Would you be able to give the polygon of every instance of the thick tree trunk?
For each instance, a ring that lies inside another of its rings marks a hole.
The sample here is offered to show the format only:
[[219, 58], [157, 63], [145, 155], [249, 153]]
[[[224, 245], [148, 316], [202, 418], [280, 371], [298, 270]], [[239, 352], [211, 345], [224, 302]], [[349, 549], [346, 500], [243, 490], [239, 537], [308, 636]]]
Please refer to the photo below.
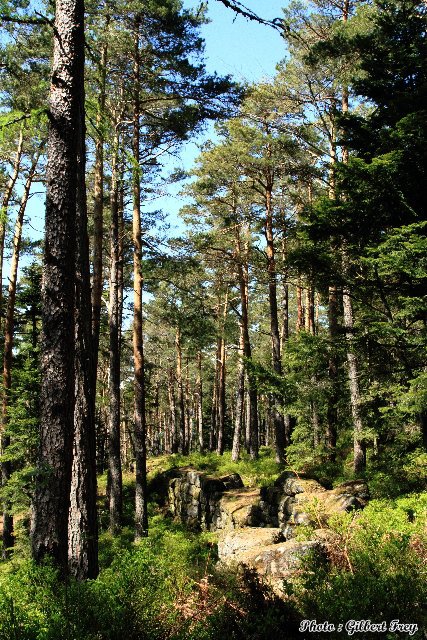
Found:
[[76, 208], [76, 268], [75, 291], [75, 395], [73, 454], [68, 531], [69, 541], [68, 551], [70, 573], [79, 580], [97, 577], [98, 571], [98, 529], [96, 500], [97, 496], [96, 462], [95, 403], [95, 390], [96, 378], [93, 373], [92, 328], [89, 256], [89, 242], [87, 228], [87, 200], [85, 179], [86, 169], [85, 130], [84, 51], [81, 51], [79, 69], [79, 127], [77, 133], [77, 185]]
[[[266, 190], [266, 207], [265, 234], [267, 246], [267, 265], [269, 284], [270, 327], [272, 346], [272, 362], [274, 372], [278, 375], [282, 375], [282, 370], [277, 300], [277, 278], [275, 260], [275, 255], [273, 231], [272, 198], [271, 188]], [[272, 409], [273, 413], [275, 438], [276, 462], [283, 463], [285, 459], [285, 435], [284, 420], [278, 408], [279, 398], [275, 394], [272, 399], [273, 403]]]
[[144, 368], [142, 305], [143, 278], [142, 273], [142, 240], [140, 199], [141, 195], [140, 178], [140, 163], [139, 159], [140, 149], [140, 39], [139, 32], [141, 19], [137, 16], [135, 20], [134, 31], [134, 103], [132, 149], [134, 166], [133, 171], [133, 208], [134, 282], [134, 311], [133, 334], [135, 407], [135, 426], [134, 435], [136, 463], [135, 524], [135, 540], [148, 536], [147, 491], [146, 462], [146, 406]]
[[[17, 280], [22, 234], [23, 221], [31, 187], [38, 162], [40, 152], [38, 152], [33, 159], [25, 185], [15, 225], [11, 263], [10, 268], [8, 294], [5, 325], [5, 336], [3, 360], [3, 398], [0, 430], [1, 440], [1, 453], [4, 454], [10, 444], [10, 437], [4, 433], [7, 428], [9, 396], [11, 387], [11, 381], [13, 350], [15, 304]], [[6, 502], [3, 508], [3, 545], [2, 552], [3, 558], [7, 558], [10, 548], [14, 545], [13, 528], [13, 518], [10, 512], [11, 505]], [[1, 465], [1, 483], [3, 487], [9, 481], [12, 470], [11, 461], [3, 461]]]
[[108, 474], [109, 528], [113, 534], [117, 533], [121, 527], [122, 517], [122, 473], [120, 449], [120, 338], [119, 334], [120, 318], [120, 303], [119, 298], [120, 280], [120, 257], [119, 222], [119, 187], [117, 178], [118, 148], [119, 141], [116, 134], [113, 146], [111, 187], [110, 198], [111, 223], [110, 238], [110, 279], [109, 288], [110, 292], [109, 307], [109, 412], [107, 438], [108, 436]]
[[58, 0], [56, 7], [53, 60], [49, 112], [48, 159], [47, 163], [44, 274], [42, 296], [42, 368], [40, 449], [38, 472], [35, 487], [31, 531], [33, 557], [39, 562], [47, 555], [51, 556], [65, 575], [68, 563], [68, 526], [74, 422], [74, 393], [75, 335], [74, 320], [75, 298], [75, 264], [77, 169], [77, 148], [81, 125], [79, 121], [80, 83], [83, 79], [84, 41], [84, 4], [82, 0]]

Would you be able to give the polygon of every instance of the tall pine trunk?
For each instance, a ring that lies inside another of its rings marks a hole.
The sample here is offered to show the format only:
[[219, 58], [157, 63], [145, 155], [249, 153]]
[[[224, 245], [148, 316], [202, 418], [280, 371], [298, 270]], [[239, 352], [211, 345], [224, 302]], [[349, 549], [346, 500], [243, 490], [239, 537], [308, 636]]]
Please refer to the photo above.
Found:
[[197, 399], [196, 406], [197, 422], [198, 442], [198, 446], [200, 453], [204, 453], [204, 445], [203, 422], [203, 393], [202, 370], [202, 354], [200, 350], [197, 355], [197, 372], [196, 389]]
[[327, 405], [327, 419], [326, 442], [328, 453], [328, 458], [331, 462], [335, 462], [336, 458], [337, 429], [338, 415], [339, 388], [338, 379], [338, 358], [336, 353], [338, 334], [338, 301], [337, 288], [334, 286], [329, 287], [328, 300], [328, 321], [329, 343], [328, 370], [328, 375], [330, 388]]
[[[353, 422], [353, 438], [354, 458], [353, 465], [355, 474], [358, 474], [364, 471], [366, 464], [366, 444], [363, 438], [363, 426], [361, 408], [361, 401], [359, 381], [359, 372], [358, 361], [355, 350], [354, 337], [354, 315], [350, 288], [348, 284], [343, 289], [342, 295], [343, 307], [344, 325], [347, 347], [347, 357], [350, 399]], [[342, 263], [344, 276], [348, 279], [349, 275], [349, 259], [345, 244], [343, 242], [342, 253]], [[347, 86], [342, 87], [342, 113], [346, 115], [349, 109], [349, 94]], [[349, 0], [344, 0], [342, 12], [342, 22], [347, 23], [349, 14]], [[342, 151], [342, 162], [347, 165], [349, 158], [348, 148], [343, 146]]]
[[134, 436], [136, 467], [135, 506], [135, 540], [148, 536], [147, 491], [146, 462], [146, 409], [143, 338], [142, 297], [143, 286], [142, 267], [142, 245], [140, 168], [140, 33], [140, 17], [136, 16], [134, 27], [134, 59], [133, 64], [134, 88], [132, 152], [133, 156], [133, 244], [134, 306], [133, 335], [135, 412], [134, 417]]
[[[272, 350], [272, 359], [273, 369], [276, 374], [282, 376], [282, 369], [277, 299], [277, 280], [273, 228], [272, 187], [268, 187], [266, 191], [266, 203], [265, 234], [267, 246], [267, 266], [269, 289], [270, 327]], [[283, 416], [278, 407], [279, 399], [275, 393], [272, 397], [272, 408], [274, 425], [276, 462], [283, 463], [285, 459], [285, 428]]]
[[84, 58], [84, 50], [79, 53], [79, 68], [81, 72], [78, 85], [79, 105], [79, 124], [77, 132], [77, 185], [76, 208], [76, 267], [75, 290], [75, 395], [73, 455], [68, 531], [69, 541], [69, 568], [72, 575], [79, 580], [94, 578], [98, 575], [98, 543], [96, 457], [95, 410], [95, 385], [96, 379], [93, 373], [92, 328], [89, 254], [89, 243], [87, 227], [87, 202], [85, 178], [86, 168], [85, 127]]
[[[93, 270], [91, 300], [92, 306], [93, 365], [94, 387], [96, 383], [99, 343], [101, 306], [103, 283], [103, 233], [104, 225], [103, 221], [104, 193], [104, 125], [106, 90], [106, 73], [108, 46], [106, 40], [101, 45], [100, 58], [100, 75], [97, 120], [97, 136], [95, 144], [95, 149], [93, 207]], [[105, 24], [108, 25], [108, 17]]]
[[79, 105], [82, 96], [78, 86], [83, 80], [84, 44], [84, 0], [57, 0], [55, 14], [54, 47], [49, 105], [48, 158], [46, 176], [46, 207], [44, 272], [42, 292], [42, 326], [40, 451], [33, 503], [31, 535], [33, 557], [39, 562], [47, 555], [51, 556], [65, 575], [68, 563], [68, 527], [74, 423], [74, 396], [75, 334], [74, 317], [75, 301], [77, 160], [78, 142], [81, 127]]
[[[252, 352], [249, 331], [249, 289], [248, 244], [246, 241], [243, 249], [239, 228], [236, 226], [236, 254], [241, 310], [241, 327], [243, 343], [243, 355], [248, 363], [252, 357]], [[259, 424], [258, 426], [258, 403], [257, 390], [252, 375], [248, 371], [246, 375], [248, 383], [248, 403], [247, 430], [246, 443], [248, 452], [253, 460], [258, 457]]]
[[186, 434], [186, 424], [185, 401], [183, 376], [181, 333], [179, 326], [176, 330], [175, 342], [176, 352], [176, 376], [178, 388], [179, 421], [179, 444], [178, 448], [180, 453], [184, 455], [186, 454], [187, 447]]
[[217, 410], [217, 455], [223, 455], [225, 443], [225, 429], [226, 407], [226, 353], [225, 330], [225, 325], [228, 308], [228, 289], [226, 290], [223, 306], [223, 313], [221, 321], [218, 355], [219, 359], [218, 382], [217, 401], [218, 399]]
[[243, 322], [240, 321], [239, 354], [239, 358], [237, 378], [236, 407], [235, 412], [234, 431], [233, 436], [232, 453], [231, 457], [233, 462], [238, 461], [240, 457], [241, 435], [243, 421], [245, 390], [245, 376], [244, 353], [244, 349], [245, 343]]
[[169, 426], [170, 440], [170, 453], [178, 453], [178, 441], [176, 419], [176, 410], [175, 387], [175, 380], [173, 368], [169, 366], [168, 375], [168, 398], [169, 406], [170, 422]]
[[120, 336], [119, 332], [120, 322], [120, 303], [119, 299], [120, 279], [120, 259], [119, 220], [119, 188], [117, 176], [118, 168], [118, 152], [119, 140], [116, 132], [113, 146], [112, 157], [112, 170], [110, 200], [111, 223], [110, 236], [110, 279], [109, 288], [110, 292], [109, 309], [109, 411], [107, 435], [108, 441], [108, 490], [109, 512], [109, 529], [113, 534], [117, 533], [121, 526], [122, 516], [122, 473], [120, 447]]

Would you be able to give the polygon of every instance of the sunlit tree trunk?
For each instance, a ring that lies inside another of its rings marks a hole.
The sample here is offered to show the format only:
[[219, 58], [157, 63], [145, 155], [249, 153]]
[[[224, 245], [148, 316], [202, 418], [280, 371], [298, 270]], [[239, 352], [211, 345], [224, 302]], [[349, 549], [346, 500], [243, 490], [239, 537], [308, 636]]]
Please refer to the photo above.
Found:
[[80, 134], [79, 107], [81, 96], [79, 85], [83, 80], [84, 42], [84, 4], [82, 0], [57, 0], [55, 14], [54, 47], [49, 107], [48, 159], [46, 175], [46, 212], [44, 270], [42, 297], [42, 326], [40, 451], [33, 503], [31, 534], [33, 558], [39, 562], [48, 554], [66, 574], [68, 564], [68, 527], [74, 423], [75, 330], [74, 321], [75, 299], [75, 253], [78, 138]]
[[120, 338], [119, 334], [120, 320], [120, 302], [119, 298], [120, 282], [120, 259], [119, 220], [119, 187], [117, 175], [118, 169], [118, 152], [119, 140], [116, 132], [112, 150], [112, 168], [110, 198], [111, 226], [110, 233], [110, 251], [109, 314], [108, 324], [109, 328], [109, 411], [107, 432], [108, 446], [108, 490], [109, 512], [109, 529], [114, 535], [120, 529], [122, 517], [122, 474], [120, 450]]
[[175, 386], [174, 372], [171, 366], [169, 369], [168, 382], [168, 399], [169, 403], [170, 423], [169, 427], [170, 435], [170, 439], [171, 453], [178, 453], [178, 439], [177, 435], [176, 414]]
[[175, 341], [176, 351], [176, 374], [178, 389], [179, 419], [179, 452], [185, 455], [187, 449], [186, 434], [186, 424], [185, 401], [184, 389], [182, 357], [181, 332], [179, 326], [176, 331]]
[[226, 352], [225, 329], [225, 323], [228, 310], [228, 289], [227, 289], [223, 305], [223, 312], [221, 330], [219, 352], [218, 398], [218, 405], [217, 442], [217, 454], [223, 456], [224, 448], [226, 405]]
[[203, 454], [204, 448], [203, 419], [203, 393], [202, 370], [202, 354], [200, 350], [197, 355], [197, 378], [196, 385], [197, 401], [196, 405], [197, 419], [198, 443], [199, 451]]
[[80, 72], [78, 88], [79, 98], [79, 127], [77, 133], [77, 187], [76, 210], [76, 267], [75, 290], [75, 392], [73, 454], [70, 498], [70, 508], [68, 528], [69, 545], [68, 550], [70, 573], [79, 580], [97, 577], [98, 572], [98, 529], [96, 500], [97, 496], [96, 461], [95, 394], [96, 378], [93, 373], [92, 326], [89, 255], [89, 243], [87, 227], [87, 201], [85, 177], [86, 173], [85, 121], [84, 62], [84, 51], [80, 51]]
[[241, 320], [240, 325], [239, 352], [239, 358], [237, 380], [236, 407], [235, 414], [232, 450], [232, 461], [235, 462], [239, 460], [240, 454], [241, 435], [243, 418], [245, 393], [245, 376], [244, 353], [244, 332], [243, 323]]
[[[282, 376], [282, 369], [277, 299], [277, 275], [276, 271], [273, 226], [272, 187], [266, 189], [266, 207], [265, 234], [267, 246], [267, 264], [269, 283], [270, 328], [272, 347], [272, 362], [274, 372], [278, 375]], [[278, 404], [279, 400], [276, 394], [272, 399], [272, 408], [274, 424], [275, 441], [276, 461], [281, 464], [285, 459], [285, 432], [283, 415], [279, 411]]]
[[146, 406], [144, 368], [142, 301], [143, 280], [142, 273], [142, 248], [140, 166], [139, 156], [140, 151], [140, 19], [137, 15], [134, 26], [134, 51], [133, 78], [134, 82], [133, 129], [132, 145], [133, 161], [133, 247], [134, 305], [133, 337], [135, 406], [134, 423], [134, 437], [136, 464], [135, 506], [135, 540], [148, 536], [147, 492], [146, 463]]

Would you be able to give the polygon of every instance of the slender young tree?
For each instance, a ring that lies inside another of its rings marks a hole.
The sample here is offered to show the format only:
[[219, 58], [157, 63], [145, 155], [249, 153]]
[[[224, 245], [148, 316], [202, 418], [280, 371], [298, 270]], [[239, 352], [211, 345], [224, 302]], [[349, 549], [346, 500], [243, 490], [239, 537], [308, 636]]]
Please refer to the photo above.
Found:
[[[12, 381], [12, 366], [14, 337], [15, 305], [18, 272], [24, 217], [41, 150], [41, 146], [34, 154], [25, 184], [15, 225], [13, 241], [12, 257], [10, 267], [7, 306], [4, 332], [5, 336], [3, 359], [3, 398], [0, 430], [1, 436], [1, 451], [7, 454], [7, 449], [10, 444], [10, 436], [4, 434], [7, 428], [9, 397]], [[3, 558], [8, 557], [10, 548], [14, 545], [13, 528], [13, 517], [10, 512], [11, 505], [5, 503], [3, 511]], [[11, 462], [6, 460], [1, 465], [1, 482], [4, 487], [10, 478], [12, 467]]]

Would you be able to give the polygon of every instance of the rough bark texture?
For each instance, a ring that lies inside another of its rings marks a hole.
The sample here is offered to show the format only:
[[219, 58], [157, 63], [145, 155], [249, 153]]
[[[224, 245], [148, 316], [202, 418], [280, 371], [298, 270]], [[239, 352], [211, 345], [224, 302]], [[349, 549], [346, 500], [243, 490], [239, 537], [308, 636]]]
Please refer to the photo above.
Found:
[[[22, 234], [23, 221], [31, 186], [37, 166], [39, 155], [39, 151], [33, 159], [25, 185], [15, 225], [11, 263], [10, 268], [5, 327], [5, 336], [3, 360], [3, 396], [0, 432], [1, 436], [1, 453], [4, 454], [10, 444], [10, 437], [3, 433], [7, 427], [9, 396], [11, 385], [14, 332], [14, 322], [16, 291], [17, 280]], [[14, 545], [13, 528], [13, 518], [10, 512], [10, 506], [6, 501], [3, 506], [3, 526], [2, 539], [3, 543], [2, 554], [3, 558], [7, 558], [10, 548]], [[3, 487], [8, 481], [12, 471], [11, 461], [3, 461], [1, 465], [1, 482]]]
[[114, 534], [120, 529], [122, 517], [122, 474], [120, 450], [120, 349], [119, 326], [120, 315], [119, 310], [119, 266], [120, 258], [119, 235], [119, 212], [117, 170], [118, 140], [116, 135], [115, 144], [113, 148], [112, 173], [110, 200], [111, 221], [110, 242], [110, 253], [111, 257], [110, 272], [109, 329], [109, 411], [107, 436], [108, 440], [108, 494], [110, 519], [109, 524], [110, 531]]
[[[272, 361], [274, 372], [279, 375], [282, 375], [282, 370], [279, 327], [278, 316], [277, 293], [277, 276], [276, 272], [273, 230], [272, 205], [272, 196], [271, 189], [267, 189], [266, 196], [266, 209], [265, 234], [267, 246], [267, 265], [269, 284], [270, 327], [272, 346]], [[273, 413], [275, 440], [276, 461], [281, 464], [285, 459], [285, 432], [283, 415], [277, 410], [278, 398], [274, 395], [272, 409]]]
[[40, 455], [34, 497], [31, 529], [32, 551], [34, 559], [39, 562], [49, 554], [65, 573], [68, 562], [68, 524], [74, 419], [74, 364], [75, 342], [74, 319], [75, 295], [75, 265], [77, 146], [79, 131], [79, 104], [78, 77], [83, 75], [79, 64], [84, 54], [84, 29], [83, 24], [84, 8], [82, 0], [58, 0], [56, 7], [53, 62], [49, 106], [48, 160], [46, 178], [46, 211], [44, 272], [42, 292], [42, 369]]
[[73, 454], [68, 531], [69, 571], [78, 581], [96, 577], [98, 573], [98, 546], [96, 454], [95, 413], [95, 377], [93, 373], [92, 327], [89, 256], [89, 242], [87, 228], [87, 203], [85, 177], [86, 167], [84, 100], [84, 51], [79, 51], [79, 119], [77, 159], [76, 241], [75, 316], [75, 394]]
[[[241, 326], [243, 341], [243, 354], [245, 359], [249, 362], [252, 358], [252, 354], [249, 331], [249, 281], [248, 254], [249, 248], [247, 242], [242, 249], [242, 242], [240, 236], [240, 231], [237, 227], [236, 236], [236, 249], [237, 265], [239, 284], [241, 311]], [[252, 377], [247, 373], [248, 386], [248, 409], [247, 432], [247, 449], [252, 459], [257, 459], [259, 449], [258, 442], [259, 438], [258, 411], [258, 403], [257, 390]]]
[[146, 462], [146, 407], [144, 369], [142, 306], [143, 279], [142, 274], [142, 240], [140, 196], [141, 198], [139, 157], [140, 151], [140, 44], [139, 39], [140, 19], [136, 16], [134, 28], [134, 103], [132, 149], [134, 166], [133, 171], [133, 243], [134, 299], [133, 342], [134, 366], [134, 389], [135, 393], [134, 436], [136, 467], [135, 505], [135, 540], [148, 536], [147, 493]]
[[362, 473], [366, 465], [366, 447], [362, 435], [363, 427], [361, 411], [361, 401], [359, 384], [358, 379], [358, 363], [354, 345], [354, 325], [352, 303], [349, 291], [346, 286], [343, 291], [343, 306], [344, 322], [347, 344], [347, 358], [351, 408], [353, 421], [354, 445], [354, 473]]
[[245, 377], [244, 354], [244, 332], [243, 323], [240, 322], [239, 355], [239, 359], [237, 379], [236, 407], [235, 414], [234, 428], [232, 449], [232, 453], [231, 457], [233, 462], [239, 461], [240, 455], [241, 433], [242, 429], [244, 405], [245, 391]]

